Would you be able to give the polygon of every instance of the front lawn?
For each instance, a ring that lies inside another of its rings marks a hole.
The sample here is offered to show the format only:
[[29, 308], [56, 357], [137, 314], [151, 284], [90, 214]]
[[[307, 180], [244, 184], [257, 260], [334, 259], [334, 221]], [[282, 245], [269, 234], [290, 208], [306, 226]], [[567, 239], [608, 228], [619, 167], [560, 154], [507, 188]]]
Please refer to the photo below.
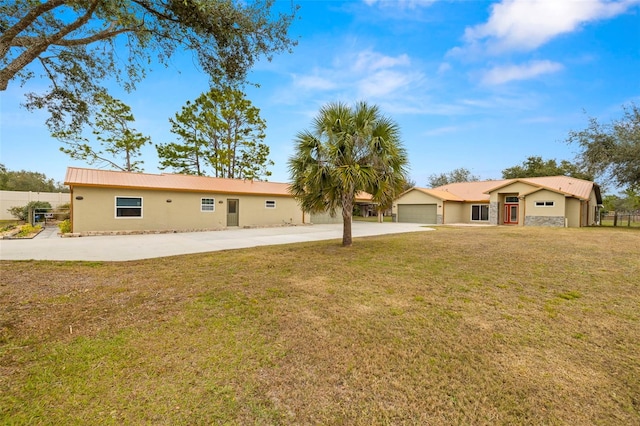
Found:
[[486, 228], [439, 227], [436, 231], [359, 239], [347, 250], [334, 241], [257, 248], [130, 262], [0, 262], [0, 424], [472, 424], [640, 424], [640, 232], [608, 228], [567, 229], [494, 227]]

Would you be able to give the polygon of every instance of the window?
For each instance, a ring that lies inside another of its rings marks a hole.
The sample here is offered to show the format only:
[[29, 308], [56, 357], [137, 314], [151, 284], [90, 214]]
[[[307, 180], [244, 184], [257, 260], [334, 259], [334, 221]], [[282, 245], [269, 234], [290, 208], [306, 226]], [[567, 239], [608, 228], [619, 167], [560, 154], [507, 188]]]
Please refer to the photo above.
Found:
[[215, 199], [213, 198], [202, 198], [201, 201], [201, 211], [204, 212], [211, 212], [215, 211]]
[[276, 208], [276, 201], [272, 200], [268, 200], [266, 201], [265, 202], [265, 208], [273, 209]]
[[536, 201], [535, 204], [536, 207], [553, 207], [554, 205], [554, 201]]
[[508, 196], [506, 197], [505, 198], [505, 202], [508, 203], [518, 203], [519, 201], [518, 196]]
[[116, 217], [126, 218], [129, 217], [134, 217], [142, 218], [142, 197], [116, 197]]
[[488, 221], [489, 219], [489, 206], [487, 205], [472, 205], [471, 208], [471, 220], [474, 221]]

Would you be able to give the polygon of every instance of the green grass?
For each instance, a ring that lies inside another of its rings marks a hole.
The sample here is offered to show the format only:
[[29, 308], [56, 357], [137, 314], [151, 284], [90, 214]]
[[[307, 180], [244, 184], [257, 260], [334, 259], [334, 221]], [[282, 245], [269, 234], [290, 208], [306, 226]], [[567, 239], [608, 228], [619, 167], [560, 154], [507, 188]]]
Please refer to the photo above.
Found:
[[335, 241], [269, 247], [130, 262], [0, 262], [0, 424], [545, 424], [640, 424], [640, 234], [619, 229], [452, 228], [445, 227], [429, 232], [359, 239], [352, 248], [343, 248]]
[[[376, 216], [363, 217], [354, 215], [353, 217], [353, 221], [375, 222], [378, 222], [378, 217]], [[383, 218], [383, 222], [392, 222], [393, 217], [389, 216], [384, 216]]]
[[[626, 217], [624, 218], [619, 218], [617, 223], [617, 227], [624, 228], [622, 227], [640, 228], [640, 221], [636, 220], [634, 220], [628, 221]], [[614, 223], [614, 219], [603, 219], [601, 222], [601, 226], [606, 227], [613, 227]]]

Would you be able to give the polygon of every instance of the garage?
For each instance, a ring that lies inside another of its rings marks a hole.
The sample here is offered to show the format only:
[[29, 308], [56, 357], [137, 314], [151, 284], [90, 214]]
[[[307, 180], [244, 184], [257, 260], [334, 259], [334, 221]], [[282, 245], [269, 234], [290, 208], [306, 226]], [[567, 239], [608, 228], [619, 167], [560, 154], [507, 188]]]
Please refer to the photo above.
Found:
[[398, 222], [409, 223], [437, 224], [437, 204], [398, 204]]

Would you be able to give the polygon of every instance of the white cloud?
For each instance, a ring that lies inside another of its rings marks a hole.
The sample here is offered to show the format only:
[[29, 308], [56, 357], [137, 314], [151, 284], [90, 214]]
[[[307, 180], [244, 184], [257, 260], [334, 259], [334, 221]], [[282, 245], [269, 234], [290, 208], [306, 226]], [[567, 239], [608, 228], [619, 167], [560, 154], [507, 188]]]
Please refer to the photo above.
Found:
[[[533, 50], [559, 35], [576, 31], [584, 23], [610, 18], [625, 12], [634, 4], [637, 4], [640, 0], [623, 0], [619, 1], [597, 0], [504, 0], [491, 6], [491, 15], [486, 23], [466, 28], [464, 38], [468, 47], [476, 46], [480, 43], [484, 43], [486, 48], [493, 53], [514, 50]], [[454, 49], [452, 53], [460, 53], [458, 49]]]
[[389, 8], [390, 7], [404, 9], [414, 9], [420, 7], [429, 6], [437, 0], [363, 0], [365, 4], [371, 6], [378, 5], [381, 7]]
[[308, 90], [330, 90], [336, 88], [336, 83], [329, 78], [323, 77], [316, 75], [293, 75], [294, 84], [296, 87]]
[[359, 96], [363, 98], [374, 97], [380, 97], [388, 95], [408, 87], [411, 83], [417, 79], [417, 76], [410, 74], [389, 70], [384, 70], [365, 76], [358, 81]]
[[451, 70], [452, 68], [451, 64], [447, 62], [442, 62], [438, 68], [438, 74], [442, 74], [447, 72]]
[[392, 68], [398, 66], [406, 66], [410, 65], [410, 58], [405, 54], [395, 57], [386, 56], [370, 50], [365, 50], [357, 54], [352, 69], [357, 72], [371, 72], [383, 69]]
[[286, 90], [287, 94], [279, 100], [282, 102], [303, 97], [317, 99], [322, 97], [337, 98], [391, 100], [409, 94], [425, 80], [422, 72], [412, 69], [411, 58], [405, 54], [394, 56], [388, 56], [370, 49], [363, 49], [344, 53], [327, 61], [328, 66], [312, 68], [307, 74], [300, 73], [292, 74], [292, 87]]
[[433, 129], [428, 130], [422, 133], [422, 135], [427, 136], [435, 136], [445, 134], [453, 133], [457, 132], [461, 130], [461, 128], [457, 126], [444, 126], [446, 127], [441, 127]]
[[517, 65], [501, 66], [495, 67], [485, 72], [482, 78], [482, 82], [489, 85], [500, 85], [511, 81], [531, 79], [543, 74], [547, 74], [557, 72], [563, 69], [563, 65], [556, 62], [545, 60], [543, 61], [533, 61], [523, 65]]

